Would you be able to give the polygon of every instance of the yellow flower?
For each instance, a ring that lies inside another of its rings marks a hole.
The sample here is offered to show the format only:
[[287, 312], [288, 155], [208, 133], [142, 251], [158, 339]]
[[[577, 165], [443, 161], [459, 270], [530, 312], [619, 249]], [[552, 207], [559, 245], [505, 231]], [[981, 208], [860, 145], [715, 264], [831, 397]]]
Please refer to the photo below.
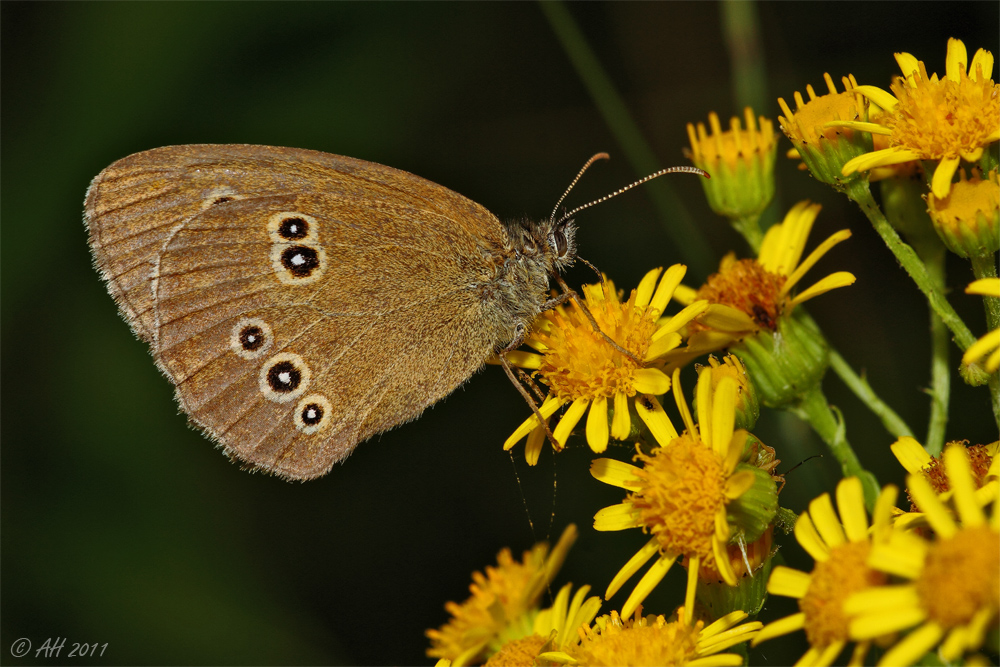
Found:
[[[653, 536], [622, 568], [609, 584], [605, 597], [610, 598], [654, 556], [659, 556], [636, 586], [622, 608], [622, 614], [628, 618], [682, 555], [689, 570], [685, 607], [692, 608], [699, 572], [703, 568], [714, 570], [732, 587], [738, 583], [726, 548], [737, 527], [731, 526], [728, 516], [737, 500], [755, 486], [757, 476], [744, 465], [737, 469], [748, 433], [734, 430], [736, 383], [732, 378], [722, 378], [713, 392], [710, 369], [702, 369], [697, 387], [697, 399], [702, 421], [695, 425], [678, 386], [679, 370], [674, 373], [674, 396], [687, 430], [680, 436], [657, 401], [637, 401], [637, 406], [660, 445], [651, 455], [637, 454], [641, 467], [610, 459], [596, 459], [590, 471], [598, 480], [624, 489], [629, 492], [622, 503], [601, 509], [595, 516], [594, 529], [607, 532], [639, 527]], [[746, 536], [747, 541], [756, 540], [773, 518], [773, 510], [756, 532]], [[776, 492], [773, 480], [764, 473], [771, 486], [776, 510]]]
[[929, 215], [936, 231], [947, 248], [962, 257], [989, 257], [1000, 248], [1000, 184], [997, 177], [997, 170], [991, 170], [984, 179], [975, 171], [972, 178], [967, 179], [964, 170], [959, 170], [960, 180], [953, 184], [948, 196], [940, 199], [931, 193], [926, 196]]
[[[685, 265], [673, 265], [664, 272], [660, 268], [649, 271], [623, 304], [611, 281], [583, 287], [584, 301], [603, 332], [640, 360], [641, 364], [614, 349], [594, 328], [579, 307], [574, 304], [558, 307], [539, 316], [526, 343], [542, 354], [518, 351], [509, 354], [508, 359], [517, 366], [529, 369], [549, 387], [549, 394], [538, 410], [548, 420], [563, 405], [570, 405], [552, 433], [561, 449], [574, 428], [587, 412], [586, 439], [592, 450], [599, 453], [605, 450], [610, 438], [626, 439], [631, 431], [630, 402], [666, 393], [670, 388], [670, 377], [660, 369], [660, 358], [681, 343], [679, 330], [707, 308], [706, 303], [694, 303], [674, 316], [660, 320], [663, 311], [686, 272]], [[504, 449], [508, 450], [530, 433], [525, 459], [532, 465], [536, 462], [545, 436], [536, 416], [532, 414], [505, 442]], [[609, 420], [609, 407], [613, 409], [613, 418]]]
[[[895, 487], [889, 486], [884, 489], [875, 506], [871, 529], [866, 516], [862, 484], [857, 477], [841, 480], [836, 492], [839, 520], [828, 493], [811, 501], [808, 512], [801, 513], [794, 530], [797, 540], [816, 562], [813, 572], [806, 573], [783, 566], [775, 566], [768, 583], [768, 593], [798, 598], [800, 612], [765, 625], [752, 644], [755, 644], [804, 628], [810, 648], [796, 664], [826, 666], [834, 662], [848, 643], [848, 619], [843, 610], [843, 602], [852, 593], [885, 583], [887, 575], [865, 565], [874, 541], [886, 539], [891, 529], [891, 510], [897, 494]], [[865, 641], [856, 646], [849, 665], [862, 665], [871, 642]]]
[[[903, 436], [890, 446], [892, 453], [909, 474], [922, 476], [943, 502], [948, 502], [952, 496], [952, 490], [942, 459], [931, 456], [913, 437]], [[965, 448], [965, 441], [954, 441], [948, 443], [947, 447], [964, 447], [970, 460], [970, 466], [977, 502], [982, 506], [988, 505], [997, 493], [1000, 486], [1000, 458], [996, 457], [1000, 442], [996, 442], [986, 445], [976, 445]], [[909, 512], [897, 511], [896, 526], [907, 528], [926, 525], [926, 517], [917, 505], [912, 495], [908, 494], [911, 506]]]
[[782, 130], [793, 144], [795, 154], [789, 153], [789, 157], [799, 157], [817, 180], [841, 190], [851, 181], [863, 177], [859, 175], [845, 177], [841, 172], [842, 167], [850, 160], [870, 151], [872, 143], [869, 135], [851, 129], [831, 126], [830, 122], [844, 122], [867, 119], [867, 107], [864, 97], [851, 90], [858, 84], [852, 75], [841, 79], [846, 92], [838, 93], [834, 81], [828, 73], [823, 73], [829, 94], [817, 95], [811, 85], [807, 86], [808, 103], [798, 91], [794, 96], [796, 107], [794, 112], [782, 98], [777, 99], [784, 115], [778, 118]]
[[744, 612], [733, 612], [705, 627], [703, 620], [692, 624], [685, 607], [677, 609], [677, 620], [668, 622], [663, 615], [641, 617], [641, 608], [637, 609], [634, 618], [623, 621], [617, 612], [598, 618], [592, 628], [586, 628], [580, 645], [560, 654], [548, 654], [549, 660], [555, 664], [603, 666], [689, 665], [703, 667], [743, 665], [743, 657], [737, 654], [719, 652], [752, 638], [761, 625], [758, 621], [738, 625], [748, 615]]
[[698, 123], [697, 128], [689, 122], [687, 128], [691, 149], [685, 149], [686, 156], [697, 166], [710, 174], [711, 179], [700, 179], [709, 203], [715, 213], [731, 218], [740, 218], [760, 214], [774, 197], [774, 165], [777, 148], [777, 137], [771, 120], [761, 117], [755, 121], [752, 108], [748, 107], [744, 110], [745, 129], [738, 118], [731, 118], [729, 130], [723, 132], [717, 113], [709, 113], [710, 134], [703, 123]]
[[563, 651], [578, 644], [580, 640], [580, 629], [588, 627], [597, 615], [602, 602], [598, 596], [587, 597], [590, 587], [582, 586], [570, 600], [572, 584], [565, 584], [560, 590], [552, 606], [539, 612], [535, 618], [530, 634], [510, 638], [484, 663], [486, 667], [500, 666], [509, 667], [534, 667], [537, 662], [544, 661], [543, 653]]
[[907, 485], [913, 497], [925, 514], [934, 535], [930, 539], [902, 529], [893, 530], [888, 540], [874, 544], [866, 564], [884, 573], [903, 579], [907, 583], [875, 587], [855, 594], [845, 601], [844, 610], [851, 618], [849, 632], [852, 639], [864, 641], [879, 636], [911, 629], [909, 633], [884, 654], [878, 665], [911, 665], [940, 643], [939, 657], [946, 662], [954, 662], [964, 654], [981, 648], [987, 631], [997, 629], [1000, 610], [1000, 494], [994, 495], [991, 516], [987, 517], [977, 498], [969, 458], [964, 447], [951, 446], [945, 450], [943, 459], [952, 495], [949, 510], [924, 476], [914, 473], [907, 477]]
[[[962, 363], [966, 365], [981, 363], [988, 373], [996, 373], [1000, 367], [1000, 327], [987, 333], [967, 349], [962, 358]], [[1000, 278], [984, 278], [975, 281], [967, 287], [966, 293], [977, 294], [990, 298], [1000, 298]]]
[[539, 543], [524, 553], [522, 562], [514, 561], [509, 549], [505, 548], [497, 556], [498, 567], [487, 567], [485, 575], [475, 571], [470, 589], [472, 596], [460, 604], [449, 602], [444, 607], [453, 618], [438, 629], [427, 630], [426, 635], [432, 642], [426, 653], [428, 657], [448, 659], [456, 667], [474, 662], [495, 651], [503, 641], [504, 633], [517, 632], [519, 628], [532, 628], [539, 599], [558, 571], [577, 536], [576, 526], [570, 524], [564, 531], [559, 541], [550, 553], [547, 543]]
[[889, 136], [889, 147], [852, 159], [841, 169], [844, 176], [878, 167], [916, 160], [938, 161], [931, 183], [932, 191], [937, 198], [945, 198], [951, 189], [953, 177], [962, 158], [971, 163], [979, 160], [985, 146], [1000, 139], [1000, 90], [991, 78], [994, 62], [993, 54], [980, 48], [969, 64], [965, 43], [953, 38], [948, 41], [945, 78], [939, 79], [938, 74], [928, 75], [925, 64], [908, 53], [896, 53], [895, 57], [903, 73], [891, 86], [892, 94], [874, 86], [857, 86], [854, 91], [864, 95], [886, 112], [874, 123], [859, 122], [835, 123], [840, 127], [849, 128]]
[[[713, 389], [717, 387], [720, 380], [725, 377], [731, 377], [736, 381], [738, 389], [736, 405], [736, 428], [750, 430], [754, 428], [760, 413], [758, 401], [754, 385], [742, 361], [736, 356], [732, 354], [726, 354], [721, 363], [711, 354], [708, 359]], [[695, 369], [700, 373], [703, 366], [696, 364]]]
[[[719, 272], [712, 275], [698, 291], [682, 285], [676, 290], [675, 299], [682, 303], [691, 303], [698, 299], [707, 300], [710, 304], [703, 315], [690, 325], [688, 345], [668, 353], [665, 358], [672, 365], [680, 366], [703, 354], [729, 347], [736, 342], [761, 332], [775, 333], [783, 322], [789, 330], [784, 332], [784, 341], [792, 344], [810, 333], [792, 329], [791, 313], [796, 306], [825, 292], [854, 283], [854, 274], [842, 271], [833, 273], [794, 295], [793, 289], [810, 269], [833, 247], [851, 236], [850, 230], [844, 229], [833, 234], [801, 261], [811, 227], [822, 207], [804, 200], [791, 208], [782, 223], [773, 225], [766, 234], [757, 259], [737, 260], [732, 253], [722, 260]], [[802, 359], [784, 365], [767, 362], [762, 369], [750, 368], [758, 394], [766, 406], [782, 402], [770, 396], [780, 389], [771, 390], [771, 384], [781, 388], [789, 383], [787, 378], [769, 378], [769, 373], [780, 366], [801, 369], [804, 373], [814, 366], [819, 378], [826, 367], [825, 343], [808, 340], [802, 342]], [[813, 379], [795, 378], [791, 385], [806, 386]], [[821, 359], [813, 359], [812, 348], [822, 347]], [[782, 345], [782, 349], [792, 350], [791, 345]]]

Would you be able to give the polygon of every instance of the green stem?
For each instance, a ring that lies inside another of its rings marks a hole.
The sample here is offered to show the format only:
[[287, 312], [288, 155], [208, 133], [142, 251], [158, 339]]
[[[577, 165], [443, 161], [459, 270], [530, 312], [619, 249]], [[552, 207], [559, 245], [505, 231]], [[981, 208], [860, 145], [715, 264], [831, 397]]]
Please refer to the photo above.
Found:
[[759, 254], [759, 250], [763, 240], [763, 233], [759, 224], [760, 214], [736, 218], [730, 218], [730, 223], [733, 228], [742, 235], [755, 255]]
[[[997, 277], [996, 253], [992, 253], [982, 257], [970, 257], [973, 273], [977, 279]], [[987, 331], [992, 331], [1000, 327], [1000, 298], [986, 297], [983, 298], [987, 327]], [[1000, 428], [1000, 373], [991, 373], [988, 384], [991, 395], [991, 402], [996, 423]]]
[[[931, 307], [953, 334], [958, 345], [964, 351], [975, 341], [975, 337], [945, 298], [941, 290], [937, 288], [927, 269], [911, 246], [902, 241], [898, 234], [885, 217], [872, 197], [867, 181], [857, 179], [847, 186], [847, 195], [859, 205], [887, 246], [926, 297]], [[986, 383], [984, 376], [979, 384]]]
[[913, 431], [897, 413], [877, 395], [866, 379], [858, 375], [843, 357], [836, 350], [830, 347], [830, 366], [845, 384], [862, 402], [866, 407], [878, 417], [888, 432], [897, 438], [905, 436], [913, 436]]
[[767, 73], [761, 43], [761, 36], [758, 3], [741, 0], [724, 0], [720, 6], [723, 34], [728, 53], [734, 97], [738, 108], [749, 106], [760, 113], [772, 103], [772, 99], [767, 92]]
[[[638, 174], [645, 175], [659, 170], [660, 162], [650, 148], [620, 95], [563, 2], [545, 0], [539, 3], [556, 36], [607, 125], [620, 145], [627, 159]], [[706, 276], [715, 271], [713, 254], [707, 242], [680, 199], [661, 178], [649, 185], [647, 190], [662, 220], [668, 223], [665, 229], [695, 276]]]
[[826, 444], [833, 455], [841, 465], [842, 472], [845, 477], [856, 476], [862, 481], [867, 509], [872, 512], [879, 490], [878, 482], [874, 475], [863, 468], [846, 438], [846, 428], [843, 422], [827, 402], [820, 386], [817, 385], [806, 393], [792, 411], [804, 420], [808, 422]]
[[[943, 449], [945, 438], [945, 428], [947, 423], [951, 372], [949, 357], [950, 353], [949, 334], [940, 317], [932, 311], [930, 315], [930, 323], [932, 350], [931, 363], [931, 382], [929, 392], [931, 399], [930, 413], [927, 436], [924, 444], [928, 452], [933, 456], [938, 456]], [[943, 292], [945, 288], [945, 248], [938, 246], [931, 252], [925, 251], [926, 267], [937, 290]]]
[[[859, 376], [843, 357], [827, 342], [829, 353], [829, 365], [845, 384], [861, 401], [870, 411], [878, 417], [888, 432], [897, 438], [905, 436], [913, 436], [913, 431], [897, 413], [877, 395], [866, 379]], [[796, 311], [798, 317], [815, 329], [819, 331], [819, 326], [801, 305]]]

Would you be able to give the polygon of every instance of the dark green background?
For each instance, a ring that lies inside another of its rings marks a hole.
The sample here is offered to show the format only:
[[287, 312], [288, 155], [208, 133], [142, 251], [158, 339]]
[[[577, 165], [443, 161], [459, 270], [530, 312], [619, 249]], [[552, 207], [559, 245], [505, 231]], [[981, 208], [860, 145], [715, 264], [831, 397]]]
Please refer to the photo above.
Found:
[[[143, 664], [425, 664], [423, 630], [444, 622], [443, 602], [466, 597], [470, 572], [491, 563], [503, 544], [520, 552], [534, 541], [525, 506], [542, 538], [554, 512], [554, 534], [574, 520], [582, 534], [557, 582], [593, 583], [598, 592], [645, 538], [638, 531], [597, 535], [590, 526], [594, 510], [620, 500], [620, 492], [589, 478], [587, 452], [576, 447], [527, 471], [518, 446], [514, 466], [499, 445], [529, 411], [501, 373], [491, 367], [417, 421], [370, 441], [322, 480], [300, 485], [239, 471], [187, 424], [143, 345], [133, 338], [92, 267], [80, 214], [86, 184], [107, 164], [130, 153], [166, 144], [242, 142], [307, 147], [390, 164], [444, 184], [504, 216], [544, 216], [587, 156], [606, 149], [615, 159], [594, 168], [569, 200], [579, 205], [635, 178], [536, 4], [1, 3], [2, 24], [2, 615], [0, 654], [2, 664]], [[684, 123], [737, 112], [716, 3], [568, 5], [663, 165], [683, 163]], [[823, 71], [885, 86], [896, 70], [892, 51], [909, 50], [942, 74], [948, 36], [997, 52], [998, 3], [865, 3], [769, 3], [759, 6], [770, 106], [756, 111], [777, 118], [776, 98], [822, 84]], [[921, 434], [925, 428], [928, 343], [926, 308], [862, 216], [841, 196], [811, 180], [779, 156], [782, 205], [807, 197], [825, 204], [811, 244], [846, 225], [856, 233], [813, 271], [853, 270], [858, 284], [809, 303], [829, 337]], [[644, 192], [637, 191], [579, 216], [581, 253], [628, 289], [650, 268], [682, 260]], [[848, 434], [863, 461], [886, 481], [902, 481], [880, 424], [831, 376], [827, 394], [848, 416]], [[668, 178], [718, 256], [742, 244], [708, 209], [694, 176]], [[985, 392], [957, 386], [949, 438], [995, 439]], [[823, 447], [794, 419], [768, 413], [758, 429], [789, 466]], [[811, 461], [790, 475], [783, 502], [795, 510], [838, 479], [830, 457]], [[980, 306], [959, 291], [971, 278], [966, 264], [953, 260], [949, 278], [957, 305], [975, 332], [983, 329]], [[69, 639], [59, 659], [13, 658], [10, 644], [24, 636], [38, 646], [49, 636]], [[802, 633], [754, 651], [756, 664], [788, 664], [803, 652]], [[680, 600], [680, 589], [664, 586], [649, 601], [648, 610], [668, 614]], [[66, 660], [72, 642], [108, 643], [102, 658]], [[810, 564], [787, 538], [783, 552], [793, 564]], [[771, 601], [763, 620], [789, 611], [783, 602]], [[592, 273], [573, 271], [570, 283], [592, 280]], [[604, 608], [620, 607], [630, 586]]]

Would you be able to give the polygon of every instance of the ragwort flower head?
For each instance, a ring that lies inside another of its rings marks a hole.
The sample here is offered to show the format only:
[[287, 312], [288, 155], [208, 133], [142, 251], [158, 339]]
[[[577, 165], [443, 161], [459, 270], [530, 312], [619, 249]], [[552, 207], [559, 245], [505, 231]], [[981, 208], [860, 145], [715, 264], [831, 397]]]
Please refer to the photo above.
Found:
[[990, 52], [979, 49], [970, 63], [964, 42], [953, 38], [948, 41], [945, 78], [939, 78], [937, 74], [928, 75], [925, 64], [907, 52], [894, 54], [903, 74], [891, 86], [892, 94], [874, 86], [856, 86], [853, 91], [864, 95], [886, 112], [874, 122], [837, 123], [837, 126], [886, 135], [889, 139], [887, 148], [856, 157], [842, 167], [845, 176], [877, 167], [917, 160], [938, 162], [931, 181], [931, 190], [937, 198], [947, 197], [960, 160], [974, 162], [980, 159], [986, 146], [1000, 139], [1000, 87], [991, 79], [995, 59]]
[[637, 454], [641, 467], [610, 459], [596, 459], [590, 469], [596, 479], [629, 491], [623, 502], [600, 510], [595, 516], [595, 530], [607, 531], [640, 528], [653, 537], [626, 563], [608, 586], [606, 597], [610, 598], [654, 556], [658, 556], [623, 605], [622, 612], [627, 618], [661, 581], [680, 557], [689, 570], [685, 606], [691, 609], [699, 577], [710, 573], [734, 587], [738, 580], [728, 548], [732, 537], [753, 543], [767, 531], [777, 509], [777, 487], [769, 472], [741, 462], [748, 432], [734, 429], [736, 381], [724, 377], [713, 391], [710, 369], [701, 370], [697, 390], [702, 419], [696, 426], [677, 385], [680, 371], [674, 371], [674, 395], [687, 430], [679, 435], [658, 402], [637, 402], [637, 407], [650, 413], [645, 418], [660, 445], [650, 454]]
[[[828, 494], [824, 494], [812, 501], [807, 512], [801, 513], [794, 530], [797, 540], [816, 562], [812, 572], [806, 573], [783, 566], [775, 566], [768, 583], [768, 590], [771, 594], [792, 597], [799, 600], [799, 612], [766, 625], [754, 640], [755, 644], [802, 629], [806, 634], [810, 647], [797, 664], [824, 666], [832, 664], [849, 642], [849, 619], [843, 611], [844, 601], [852, 594], [887, 582], [888, 576], [866, 564], [873, 543], [887, 538], [891, 529], [891, 510], [897, 494], [895, 487], [886, 487], [876, 502], [871, 528], [866, 517], [862, 484], [857, 477], [841, 480], [836, 491], [839, 519]], [[851, 664], [861, 665], [872, 641], [866, 640], [856, 645]]]
[[852, 639], [864, 641], [878, 636], [910, 630], [883, 655], [878, 665], [912, 665], [937, 646], [941, 660], [952, 662], [981, 647], [988, 631], [1000, 631], [1000, 520], [1000, 493], [995, 493], [987, 508], [982, 507], [978, 498], [969, 457], [964, 446], [951, 446], [945, 449], [943, 458], [952, 496], [946, 504], [922, 475], [913, 473], [906, 478], [909, 491], [926, 516], [932, 534], [928, 537], [896, 526], [887, 540], [873, 544], [867, 563], [870, 567], [902, 580], [906, 583], [874, 587], [854, 594], [845, 601], [844, 612], [851, 617], [849, 632]]
[[996, 170], [991, 171], [984, 178], [978, 173], [967, 179], [964, 170], [960, 170], [960, 180], [952, 184], [950, 193], [945, 198], [938, 198], [932, 193], [928, 194], [926, 200], [931, 221], [941, 240], [949, 250], [963, 257], [988, 258], [1000, 248], [1000, 185]]
[[551, 551], [546, 543], [537, 543], [531, 551], [526, 551], [521, 562], [514, 561], [509, 549], [505, 548], [498, 554], [497, 567], [486, 567], [485, 574], [474, 572], [470, 598], [460, 604], [449, 602], [445, 606], [452, 619], [437, 629], [426, 630], [426, 635], [432, 643], [426, 653], [428, 657], [450, 660], [455, 667], [473, 663], [495, 652], [510, 634], [521, 635], [530, 634], [538, 607], [538, 601], [560, 568], [577, 535], [576, 527], [570, 524], [564, 531], [559, 541]]
[[[605, 451], [610, 438], [627, 439], [632, 429], [630, 404], [637, 399], [664, 394], [670, 389], [670, 377], [661, 370], [661, 358], [679, 345], [682, 339], [678, 331], [707, 308], [707, 303], [694, 303], [672, 317], [662, 318], [663, 311], [687, 270], [683, 265], [673, 265], [664, 272], [659, 268], [648, 272], [626, 301], [622, 301], [612, 282], [583, 286], [584, 301], [603, 332], [643, 362], [639, 363], [614, 348], [595, 330], [586, 315], [575, 303], [555, 308], [540, 315], [525, 343], [538, 352], [515, 351], [507, 356], [514, 365], [528, 369], [549, 388], [548, 396], [538, 410], [546, 420], [562, 406], [569, 406], [552, 433], [560, 447], [586, 413], [586, 439], [592, 450], [599, 453]], [[535, 415], [531, 415], [505, 442], [504, 449], [510, 449], [525, 436], [529, 436], [526, 459], [532, 465], [537, 462], [545, 434]], [[614, 415], [609, 420], [609, 407]]]

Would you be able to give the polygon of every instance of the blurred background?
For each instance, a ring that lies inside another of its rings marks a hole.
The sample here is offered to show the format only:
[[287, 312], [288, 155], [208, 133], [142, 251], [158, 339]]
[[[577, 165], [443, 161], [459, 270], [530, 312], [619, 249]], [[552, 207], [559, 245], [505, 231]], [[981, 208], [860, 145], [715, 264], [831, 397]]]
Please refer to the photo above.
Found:
[[[493, 564], [501, 546], [520, 552], [574, 521], [582, 533], [556, 582], [591, 583], [598, 593], [645, 539], [639, 531], [598, 535], [590, 526], [595, 510], [621, 500], [619, 491], [591, 479], [582, 438], [554, 460], [548, 447], [536, 469], [526, 469], [520, 445], [509, 456], [500, 445], [529, 411], [500, 370], [491, 366], [418, 420], [366, 443], [323, 479], [299, 485], [240, 471], [189, 426], [144, 346], [132, 336], [92, 266], [80, 213], [88, 181], [118, 157], [161, 145], [202, 142], [270, 144], [318, 149], [402, 168], [458, 191], [501, 216], [543, 217], [589, 155], [608, 150], [613, 160], [595, 166], [566, 202], [574, 207], [639, 177], [557, 37], [547, 13], [536, 3], [4, 3], [0, 4], [2, 122], [2, 499], [0, 663], [55, 664], [41, 657], [12, 658], [11, 643], [24, 636], [37, 647], [50, 637], [72, 642], [109, 644], [93, 664], [429, 664], [423, 631], [447, 621], [443, 603], [467, 597], [471, 571]], [[685, 124], [741, 113], [724, 16], [757, 17], [766, 78], [756, 113], [777, 119], [777, 98], [822, 85], [824, 72], [886, 87], [897, 69], [892, 52], [909, 51], [943, 74], [947, 37], [999, 54], [997, 2], [719, 4], [600, 2], [562, 5], [618, 92], [658, 166], [684, 164]], [[832, 251], [813, 274], [850, 269], [859, 281], [808, 304], [830, 340], [920, 435], [926, 427], [929, 344], [926, 306], [867, 222], [846, 199], [794, 169], [781, 138], [777, 216], [803, 197], [824, 203], [810, 247], [835, 230], [850, 227], [855, 238]], [[673, 191], [681, 208], [664, 220], [645, 187], [578, 215], [580, 252], [628, 291], [649, 268], [688, 260], [697, 285], [729, 249], [747, 254], [741, 239], [708, 210], [696, 177], [676, 174], [656, 183]], [[891, 437], [831, 372], [826, 396], [846, 414], [848, 436], [866, 466], [884, 482], [902, 482], [902, 470], [888, 452]], [[823, 448], [807, 427], [788, 416], [765, 412], [757, 431], [783, 458], [782, 471]], [[948, 439], [996, 440], [985, 390], [969, 390], [956, 379]], [[781, 503], [796, 510], [839, 479], [833, 459], [814, 459], [790, 475]], [[975, 333], [983, 332], [981, 305], [960, 292], [972, 277], [967, 264], [956, 260], [948, 266], [952, 300]], [[805, 650], [801, 633], [753, 651], [754, 664], [791, 664]], [[682, 597], [680, 580], [669, 579], [646, 603], [650, 612], [670, 613]], [[687, 221], [705, 241], [702, 255], [673, 241], [669, 228]], [[791, 565], [812, 567], [793, 539], [783, 538], [782, 552]], [[768, 601], [764, 621], [790, 612], [781, 600]], [[570, 284], [594, 280], [591, 273], [573, 270]], [[631, 585], [603, 608], [620, 608]]]

